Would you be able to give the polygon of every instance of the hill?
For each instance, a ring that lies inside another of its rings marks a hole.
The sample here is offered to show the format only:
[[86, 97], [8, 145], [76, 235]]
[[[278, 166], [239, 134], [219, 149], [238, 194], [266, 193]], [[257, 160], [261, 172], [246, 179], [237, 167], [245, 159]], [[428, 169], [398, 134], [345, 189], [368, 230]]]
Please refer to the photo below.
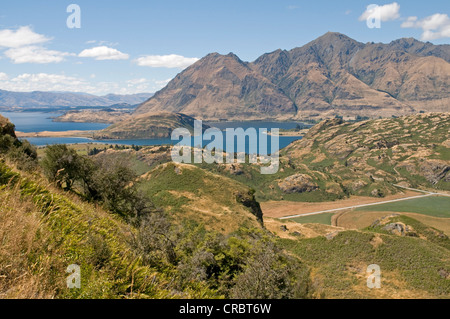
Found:
[[180, 73], [164, 88], [138, 107], [136, 114], [165, 110], [184, 113], [188, 115], [207, 120], [280, 119], [314, 117], [319, 118], [340, 116], [368, 116], [372, 117], [410, 114], [419, 111], [449, 111], [448, 107], [450, 96], [448, 91], [450, 68], [450, 46], [446, 45], [437, 46], [412, 39], [399, 39], [388, 44], [360, 43], [342, 34], [330, 32], [302, 47], [289, 50], [278, 50], [263, 55], [253, 62], [244, 62], [232, 53], [225, 55], [214, 53], [208, 55]]
[[149, 93], [126, 95], [109, 94], [104, 96], [98, 96], [84, 93], [64, 92], [42, 92], [38, 91], [32, 92], [15, 92], [0, 90], [0, 107], [36, 108], [39, 107], [59, 107], [63, 106], [67, 107], [88, 106], [109, 106], [124, 103], [132, 105], [140, 104], [153, 95]]
[[173, 130], [177, 128], [186, 128], [191, 132], [193, 132], [195, 119], [189, 116], [180, 113], [162, 112], [149, 112], [151, 113], [142, 114], [130, 117], [126, 116], [125, 119], [93, 134], [95, 139], [134, 139], [157, 138], [165, 138], [170, 137]]
[[245, 185], [228, 178], [205, 171], [192, 165], [169, 163], [158, 166], [142, 176], [142, 188], [147, 195], [153, 199], [156, 205], [175, 215], [177, 219], [190, 218], [205, 224], [207, 229], [212, 229], [226, 233], [238, 230], [239, 225], [246, 225], [250, 227], [260, 227], [263, 223], [262, 210], [254, 198], [253, 192]]
[[[282, 239], [281, 242], [284, 247], [299, 257], [312, 268], [314, 282], [319, 288], [318, 294], [325, 298], [386, 298], [390, 299], [413, 298], [448, 298], [450, 291], [450, 271], [448, 261], [450, 254], [449, 246], [450, 242], [449, 238], [437, 230], [429, 227], [411, 218], [403, 216], [392, 216], [375, 222], [372, 226], [362, 230], [342, 230], [331, 233], [327, 236], [301, 239]], [[381, 277], [381, 289], [367, 289], [367, 266], [372, 264], [380, 265]], [[403, 232], [397, 232], [396, 228], [408, 230]]]
[[59, 122], [77, 122], [84, 123], [82, 122], [97, 123], [105, 123], [109, 124], [119, 122], [131, 117], [130, 112], [123, 111], [109, 108], [102, 110], [90, 110], [74, 111], [70, 111], [54, 119], [54, 121]]
[[401, 190], [393, 184], [409, 187], [425, 189], [450, 190], [450, 143], [448, 134], [450, 127], [450, 113], [426, 113], [395, 118], [371, 120], [356, 122], [345, 122], [340, 119], [325, 120], [313, 126], [303, 138], [292, 143], [280, 151], [280, 167], [278, 173], [271, 175], [261, 175], [258, 166], [247, 164], [198, 164], [203, 168], [239, 181], [256, 190], [256, 197], [258, 201], [279, 200], [318, 202], [342, 199], [352, 195], [379, 197], [397, 193]]
[[[84, 157], [62, 145], [46, 148], [42, 168], [36, 162], [32, 170], [17, 169], [21, 159], [15, 155], [23, 151], [21, 143], [13, 135], [12, 124], [0, 117], [0, 138], [13, 142], [0, 148], [0, 234], [2, 241], [0, 252], [0, 298], [90, 299], [167, 298], [306, 298], [314, 296], [310, 285], [308, 268], [297, 259], [286, 254], [275, 242], [273, 237], [261, 227], [261, 216], [252, 215], [252, 208], [257, 206], [247, 188], [223, 177], [213, 177], [239, 193], [229, 193], [227, 188], [211, 191], [208, 203], [217, 205], [204, 214], [219, 218], [215, 227], [226, 230], [226, 234], [206, 228], [197, 214], [188, 214], [191, 207], [186, 207], [183, 214], [171, 215], [169, 201], [163, 201], [161, 207], [153, 208], [150, 204], [150, 198], [140, 198], [135, 188], [138, 182], [130, 172], [128, 167], [108, 158]], [[169, 194], [187, 196], [182, 184], [165, 184], [166, 178], [176, 171], [174, 167], [160, 167], [143, 177], [151, 182], [149, 190], [156, 186], [162, 191], [153, 195], [156, 202]], [[99, 182], [104, 181], [106, 188], [96, 189], [95, 183], [89, 185], [90, 199], [82, 192], [83, 180], [75, 177], [84, 171], [90, 171], [84, 182], [96, 177]], [[79, 266], [81, 283], [78, 289], [67, 288], [69, 266]], [[182, 179], [192, 177], [190, 167], [179, 167]], [[55, 181], [49, 177], [46, 162], [57, 170]], [[212, 174], [199, 172], [192, 166], [197, 178]], [[124, 201], [119, 194], [128, 193], [133, 199]], [[249, 285], [256, 276], [263, 279]], [[220, 216], [229, 215], [223, 219], [224, 224], [220, 226]], [[263, 284], [267, 289], [259, 290], [259, 284]], [[137, 216], [133, 211], [146, 212]], [[118, 181], [125, 182], [119, 188]], [[257, 273], [252, 270], [259, 265]], [[42, 169], [48, 178], [43, 178]], [[111, 195], [105, 198], [105, 192]]]

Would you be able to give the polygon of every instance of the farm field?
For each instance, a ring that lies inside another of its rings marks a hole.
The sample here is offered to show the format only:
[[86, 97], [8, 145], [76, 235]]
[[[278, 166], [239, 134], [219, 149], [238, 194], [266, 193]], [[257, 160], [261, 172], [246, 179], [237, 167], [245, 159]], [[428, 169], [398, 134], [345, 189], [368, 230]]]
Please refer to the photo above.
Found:
[[332, 217], [335, 213], [321, 213], [323, 214], [310, 215], [294, 218], [289, 220], [299, 223], [316, 223], [320, 224], [331, 225]]
[[265, 216], [275, 218], [299, 214], [306, 214], [314, 212], [334, 209], [338, 209], [357, 205], [374, 203], [382, 201], [392, 200], [420, 195], [420, 193], [407, 190], [400, 193], [392, 195], [389, 195], [381, 199], [367, 196], [351, 196], [350, 198], [341, 200], [325, 202], [305, 202], [283, 201], [273, 201], [261, 202], [261, 207]]
[[357, 208], [356, 211], [377, 211], [400, 212], [405, 212], [422, 214], [435, 217], [446, 218], [450, 218], [450, 197], [440, 196], [433, 196], [429, 197], [419, 198], [397, 202], [383, 204], [364, 207]]

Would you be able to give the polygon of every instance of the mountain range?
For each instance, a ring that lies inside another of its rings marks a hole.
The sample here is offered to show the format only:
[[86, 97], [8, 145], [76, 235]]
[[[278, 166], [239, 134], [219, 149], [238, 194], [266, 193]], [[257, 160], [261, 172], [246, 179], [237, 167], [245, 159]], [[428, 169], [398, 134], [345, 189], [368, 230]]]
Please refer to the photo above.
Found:
[[410, 38], [399, 39], [388, 44], [376, 43], [362, 43], [339, 33], [329, 32], [317, 39], [301, 47], [288, 51], [279, 49], [273, 52], [264, 54], [253, 62], [245, 62], [233, 53], [222, 55], [218, 53], [210, 53], [180, 73], [162, 89], [136, 109], [136, 114], [159, 111], [180, 112], [200, 119], [209, 120], [275, 119], [279, 120], [321, 117], [331, 117], [336, 115], [349, 116], [359, 115], [373, 117], [411, 114], [421, 111], [450, 111], [450, 45], [435, 45]]
[[38, 107], [68, 107], [87, 106], [91, 107], [102, 106], [108, 106], [122, 104], [136, 105], [141, 103], [153, 95], [150, 93], [143, 93], [128, 95], [109, 94], [104, 96], [98, 96], [84, 93], [64, 92], [44, 92], [40, 91], [28, 92], [15, 92], [0, 90], [0, 107], [25, 107], [29, 108]]

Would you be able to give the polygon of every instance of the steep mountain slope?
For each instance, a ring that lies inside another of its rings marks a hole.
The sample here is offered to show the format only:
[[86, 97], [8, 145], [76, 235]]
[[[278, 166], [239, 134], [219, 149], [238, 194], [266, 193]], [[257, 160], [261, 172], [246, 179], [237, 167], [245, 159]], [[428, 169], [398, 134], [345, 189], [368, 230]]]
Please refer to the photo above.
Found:
[[254, 71], [249, 64], [242, 61], [235, 55], [231, 53], [225, 56], [213, 52], [178, 75], [162, 90], [156, 93], [154, 97], [145, 103], [136, 110], [136, 114], [141, 114], [150, 111], [162, 111], [181, 112], [200, 119], [238, 119], [244, 117], [248, 119], [253, 117], [258, 118], [262, 113], [267, 117], [274, 117], [284, 114], [294, 115], [296, 111], [294, 104], [273, 84], [258, 72]]
[[450, 81], [450, 45], [437, 46], [412, 39], [399, 39], [388, 44], [360, 43], [342, 34], [329, 32], [304, 46], [290, 50], [278, 50], [263, 55], [251, 63], [244, 62], [231, 53], [225, 56], [215, 53], [207, 56], [182, 72], [163, 89], [137, 109], [136, 113], [140, 114], [152, 110], [169, 110], [212, 120], [222, 119], [267, 119], [275, 117], [279, 119], [311, 117], [331, 117], [335, 115], [357, 115], [373, 117], [410, 114], [419, 110], [430, 111], [449, 111], [450, 94], [448, 88]]

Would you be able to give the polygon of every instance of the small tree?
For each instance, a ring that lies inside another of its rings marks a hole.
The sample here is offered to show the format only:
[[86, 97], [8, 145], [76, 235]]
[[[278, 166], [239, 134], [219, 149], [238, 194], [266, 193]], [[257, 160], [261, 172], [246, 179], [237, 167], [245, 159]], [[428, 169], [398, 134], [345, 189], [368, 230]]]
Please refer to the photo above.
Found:
[[44, 157], [41, 163], [41, 165], [47, 178], [52, 182], [56, 182], [58, 186], [71, 191], [75, 181], [80, 177], [80, 168], [81, 162], [79, 156], [74, 149], [70, 149], [65, 145], [51, 145], [46, 148]]

